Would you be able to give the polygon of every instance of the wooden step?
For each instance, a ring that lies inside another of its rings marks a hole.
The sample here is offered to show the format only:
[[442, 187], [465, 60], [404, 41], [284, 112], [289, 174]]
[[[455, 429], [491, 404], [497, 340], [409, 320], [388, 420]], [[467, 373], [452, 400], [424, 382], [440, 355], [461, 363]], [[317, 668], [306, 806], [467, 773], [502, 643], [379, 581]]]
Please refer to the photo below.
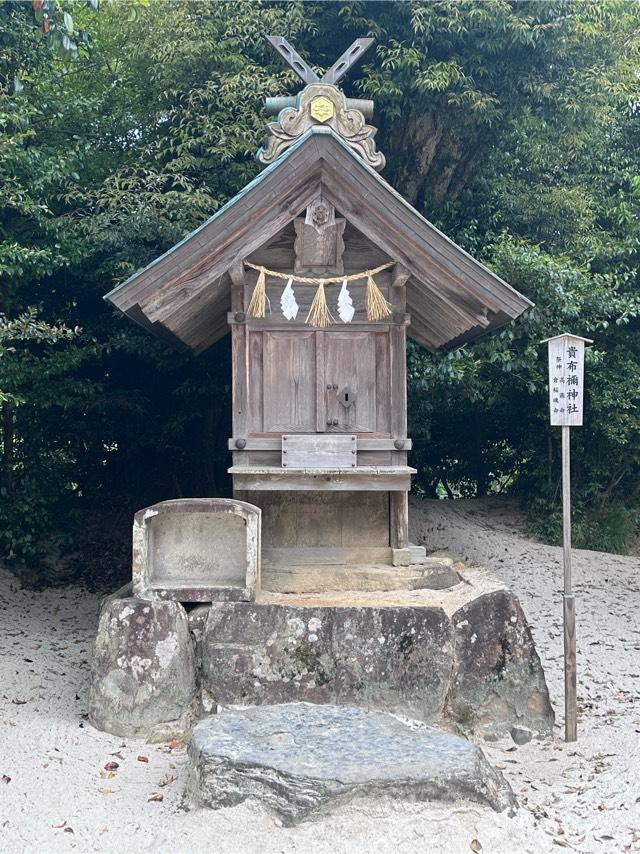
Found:
[[385, 547], [349, 546], [351, 547], [263, 547], [262, 552], [262, 564], [263, 570], [272, 566], [285, 566], [289, 567], [302, 566], [341, 566], [370, 564], [391, 566], [392, 560], [392, 548]]
[[262, 590], [266, 592], [283, 593], [320, 593], [334, 591], [387, 591], [420, 589], [426, 586], [423, 567], [395, 567], [378, 564], [367, 564], [343, 566], [317, 565], [293, 566], [272, 564], [262, 569]]

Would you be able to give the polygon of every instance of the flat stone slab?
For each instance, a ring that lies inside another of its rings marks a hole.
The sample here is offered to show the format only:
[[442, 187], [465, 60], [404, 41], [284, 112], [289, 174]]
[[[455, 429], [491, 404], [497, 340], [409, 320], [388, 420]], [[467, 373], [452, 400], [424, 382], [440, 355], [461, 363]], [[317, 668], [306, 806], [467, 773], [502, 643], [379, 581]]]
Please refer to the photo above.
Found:
[[193, 767], [191, 791], [198, 804], [218, 808], [237, 805], [249, 798], [256, 799], [275, 811], [285, 824], [292, 825], [357, 797], [393, 797], [414, 801], [467, 799], [488, 805], [496, 811], [515, 810], [517, 802], [504, 777], [489, 764], [480, 748], [469, 741], [414, 722], [405, 723], [389, 713], [346, 706], [289, 703], [241, 710], [225, 710], [200, 722], [194, 729], [189, 751]]

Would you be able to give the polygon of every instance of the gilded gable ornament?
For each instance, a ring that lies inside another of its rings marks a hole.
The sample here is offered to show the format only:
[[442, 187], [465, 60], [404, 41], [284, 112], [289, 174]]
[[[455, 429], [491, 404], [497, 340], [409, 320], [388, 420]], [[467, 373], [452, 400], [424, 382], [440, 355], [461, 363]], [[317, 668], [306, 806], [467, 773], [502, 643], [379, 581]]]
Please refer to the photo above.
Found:
[[327, 98], [323, 96], [318, 96], [311, 101], [310, 106], [310, 114], [313, 119], [322, 123], [327, 121], [334, 116], [334, 108], [332, 102]]
[[277, 113], [277, 121], [268, 124], [268, 135], [264, 145], [257, 153], [257, 160], [266, 165], [271, 164], [292, 145], [314, 126], [329, 127], [369, 165], [378, 170], [385, 166], [385, 156], [377, 150], [374, 139], [377, 129], [365, 122], [373, 113], [372, 101], [350, 99], [336, 86], [337, 82], [372, 43], [373, 39], [358, 39], [320, 80], [317, 75], [282, 37], [269, 36], [269, 40], [307, 85], [295, 98], [281, 98], [267, 99], [267, 109], [272, 113]]

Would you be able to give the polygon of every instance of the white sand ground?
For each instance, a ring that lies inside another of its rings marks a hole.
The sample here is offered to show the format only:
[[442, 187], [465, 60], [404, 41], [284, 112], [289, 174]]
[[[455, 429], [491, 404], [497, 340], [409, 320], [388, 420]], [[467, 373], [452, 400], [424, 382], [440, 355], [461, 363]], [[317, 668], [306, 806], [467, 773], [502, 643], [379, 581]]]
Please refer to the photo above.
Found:
[[[306, 852], [409, 852], [453, 854], [474, 850], [512, 854], [555, 851], [562, 847], [582, 852], [640, 851], [640, 560], [578, 550], [575, 557], [579, 655], [579, 742], [566, 746], [562, 739], [562, 655], [560, 550], [528, 540], [508, 502], [414, 502], [412, 520], [414, 541], [425, 541], [430, 549], [448, 548], [463, 554], [470, 562], [492, 566], [516, 591], [530, 620], [546, 672], [558, 723], [553, 741], [516, 748], [509, 740], [486, 746], [487, 755], [507, 776], [522, 805], [515, 819], [469, 804], [438, 805], [362, 801], [345, 806], [332, 816], [288, 830], [257, 805], [250, 804], [219, 811], [185, 811], [180, 803], [187, 774], [184, 749], [120, 739], [96, 731], [81, 717], [86, 708], [91, 649], [97, 618], [99, 599], [76, 588], [35, 593], [22, 590], [8, 573], [0, 570], [0, 849], [4, 852], [209, 852]], [[120, 765], [110, 778], [103, 768], [109, 760]], [[148, 801], [153, 793], [163, 793], [163, 801]]]

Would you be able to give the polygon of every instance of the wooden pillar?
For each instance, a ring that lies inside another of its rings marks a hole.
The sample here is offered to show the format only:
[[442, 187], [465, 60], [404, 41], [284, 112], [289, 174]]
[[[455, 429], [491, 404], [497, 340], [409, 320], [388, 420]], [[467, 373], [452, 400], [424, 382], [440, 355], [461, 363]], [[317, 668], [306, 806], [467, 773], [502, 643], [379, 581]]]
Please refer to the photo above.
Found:
[[[240, 322], [231, 324], [232, 350], [232, 435], [237, 438], [246, 439], [250, 421], [249, 380], [249, 360], [248, 355], [249, 337], [246, 322]], [[231, 289], [231, 308], [235, 315], [244, 314], [244, 307], [245, 297], [244, 293], [246, 281], [242, 264], [236, 264], [230, 269], [229, 274], [232, 282]], [[247, 464], [247, 454], [241, 451], [233, 452], [232, 457], [234, 466]], [[237, 497], [235, 487], [234, 482], [234, 496]]]
[[[390, 398], [391, 402], [391, 435], [393, 440], [404, 440], [407, 435], [406, 353], [406, 326], [396, 321], [392, 324], [390, 332], [391, 380]], [[397, 549], [407, 548], [409, 543], [408, 524], [408, 491], [392, 491], [390, 495], [390, 546]], [[390, 294], [390, 299], [394, 313], [403, 315], [406, 310], [406, 283], [410, 275], [408, 270], [402, 264], [396, 264], [392, 270]], [[407, 465], [407, 451], [398, 449], [392, 452], [391, 459], [393, 465]]]
[[409, 543], [408, 524], [408, 491], [393, 491], [389, 493], [390, 499], [390, 546], [397, 549], [402, 548], [407, 548]]
[[[405, 439], [407, 435], [407, 404], [406, 381], [406, 325], [396, 320], [396, 315], [403, 316], [406, 310], [406, 283], [410, 274], [402, 265], [396, 264], [393, 269], [391, 278], [390, 299], [394, 315], [394, 321], [391, 326], [390, 333], [390, 351], [391, 369], [390, 373], [391, 437], [395, 440]], [[392, 465], [406, 465], [407, 461], [406, 451], [402, 450], [392, 451], [391, 459]]]

